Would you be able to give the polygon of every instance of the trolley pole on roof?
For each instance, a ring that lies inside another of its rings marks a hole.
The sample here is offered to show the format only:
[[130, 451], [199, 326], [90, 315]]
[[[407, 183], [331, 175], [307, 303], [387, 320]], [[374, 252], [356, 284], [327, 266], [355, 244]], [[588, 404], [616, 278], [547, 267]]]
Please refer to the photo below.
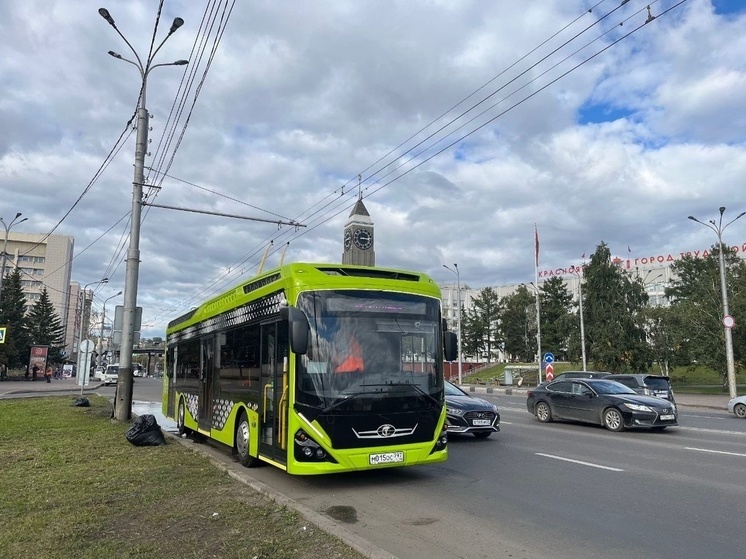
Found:
[[137, 127], [130, 235], [126, 264], [123, 313], [122, 336], [120, 355], [120, 364], [115, 401], [115, 420], [126, 421], [131, 418], [133, 383], [132, 358], [136, 321], [137, 296], [140, 256], [139, 244], [144, 180], [144, 160], [147, 152], [149, 116], [146, 106], [147, 78], [150, 72], [158, 66], [179, 66], [188, 64], [188, 60], [179, 60], [169, 63], [153, 64], [153, 59], [166, 41], [184, 22], [182, 18], [176, 17], [168, 33], [159, 46], [152, 51], [144, 65], [140, 57], [130, 43], [119, 30], [107, 9], [101, 7], [98, 12], [114, 29], [125, 42], [135, 57], [134, 61], [125, 58], [113, 51], [108, 51], [109, 55], [133, 65], [138, 69], [141, 79], [141, 89], [140, 100], [137, 116]]

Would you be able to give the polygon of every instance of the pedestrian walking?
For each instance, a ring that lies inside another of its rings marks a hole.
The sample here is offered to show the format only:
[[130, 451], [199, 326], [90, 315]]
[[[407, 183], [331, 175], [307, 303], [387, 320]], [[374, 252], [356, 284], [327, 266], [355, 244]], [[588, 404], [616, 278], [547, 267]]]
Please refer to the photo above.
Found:
[[46, 368], [44, 373], [45, 379], [47, 383], [51, 383], [51, 380], [53, 372], [51, 365], [48, 365]]
[[32, 368], [32, 381], [36, 381], [40, 369], [36, 363], [35, 362]]

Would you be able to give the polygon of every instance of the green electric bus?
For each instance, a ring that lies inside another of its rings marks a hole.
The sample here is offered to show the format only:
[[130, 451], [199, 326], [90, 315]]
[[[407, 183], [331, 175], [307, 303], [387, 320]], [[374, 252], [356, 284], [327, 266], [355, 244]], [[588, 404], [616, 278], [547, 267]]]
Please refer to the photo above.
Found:
[[431, 278], [421, 273], [384, 268], [334, 264], [295, 263], [270, 270], [214, 298], [169, 323], [163, 391], [163, 414], [175, 420], [181, 434], [211, 439], [225, 445], [247, 468], [265, 461], [292, 474], [309, 475], [441, 462], [447, 459], [446, 418], [443, 363], [456, 358], [456, 334], [448, 331], [442, 317], [440, 290]]

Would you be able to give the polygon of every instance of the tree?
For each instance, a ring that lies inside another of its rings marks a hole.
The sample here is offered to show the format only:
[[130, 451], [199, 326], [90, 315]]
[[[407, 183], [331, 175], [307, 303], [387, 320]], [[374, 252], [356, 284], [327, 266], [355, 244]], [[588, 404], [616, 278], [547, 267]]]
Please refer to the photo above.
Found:
[[492, 357], [496, 354], [500, 342], [499, 337], [500, 301], [494, 289], [488, 287], [480, 291], [478, 296], [473, 299], [473, 308], [467, 313], [466, 320], [462, 320], [462, 327], [463, 337], [462, 344], [465, 348], [466, 353], [474, 355], [486, 355], [487, 361], [491, 362]]
[[32, 344], [49, 346], [48, 353], [48, 362], [55, 364], [63, 363], [64, 337], [64, 327], [50, 300], [46, 287], [42, 291], [40, 299], [36, 301], [28, 313], [27, 320], [27, 327], [30, 343]]
[[0, 343], [0, 365], [10, 368], [16, 368], [28, 366], [29, 337], [27, 332], [25, 319], [26, 309], [26, 299], [22, 288], [20, 271], [16, 268], [4, 278], [2, 294], [0, 296], [0, 324], [7, 327], [4, 345]]
[[535, 298], [527, 289], [525, 285], [521, 285], [514, 293], [505, 297], [501, 301], [502, 310], [501, 317], [500, 330], [506, 356], [510, 360], [518, 360], [524, 362], [532, 362], [537, 350], [535, 319]]
[[586, 345], [590, 358], [598, 369], [621, 373], [626, 372], [647, 371], [652, 361], [652, 355], [646, 339], [642, 311], [648, 300], [648, 296], [640, 279], [633, 279], [612, 262], [610, 250], [602, 241], [592, 256], [585, 270], [585, 279], [583, 296]]
[[541, 311], [540, 317], [541, 323], [542, 350], [552, 351], [559, 360], [567, 360], [570, 336], [574, 322], [572, 313], [573, 305], [573, 298], [567, 289], [564, 281], [559, 277], [555, 276], [545, 282], [540, 289]]
[[[726, 370], [725, 342], [722, 321], [723, 312], [719, 263], [719, 247], [715, 244], [709, 252], [705, 252], [701, 258], [686, 256], [672, 265], [675, 276], [665, 293], [669, 297], [686, 333], [679, 341], [679, 349], [680, 357], [688, 362], [695, 362], [722, 372]], [[730, 249], [723, 253], [726, 271], [726, 282], [731, 313], [735, 316], [746, 318], [746, 263], [742, 262]], [[732, 333], [733, 337], [734, 358], [738, 369], [746, 348], [746, 330], [737, 324]]]

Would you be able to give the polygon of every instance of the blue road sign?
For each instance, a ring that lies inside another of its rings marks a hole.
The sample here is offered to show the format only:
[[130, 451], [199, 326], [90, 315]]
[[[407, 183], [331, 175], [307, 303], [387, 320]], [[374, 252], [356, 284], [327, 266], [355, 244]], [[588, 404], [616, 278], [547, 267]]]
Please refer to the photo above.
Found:
[[547, 363], [553, 363], [555, 359], [554, 355], [550, 352], [546, 352], [543, 357], [543, 361]]

